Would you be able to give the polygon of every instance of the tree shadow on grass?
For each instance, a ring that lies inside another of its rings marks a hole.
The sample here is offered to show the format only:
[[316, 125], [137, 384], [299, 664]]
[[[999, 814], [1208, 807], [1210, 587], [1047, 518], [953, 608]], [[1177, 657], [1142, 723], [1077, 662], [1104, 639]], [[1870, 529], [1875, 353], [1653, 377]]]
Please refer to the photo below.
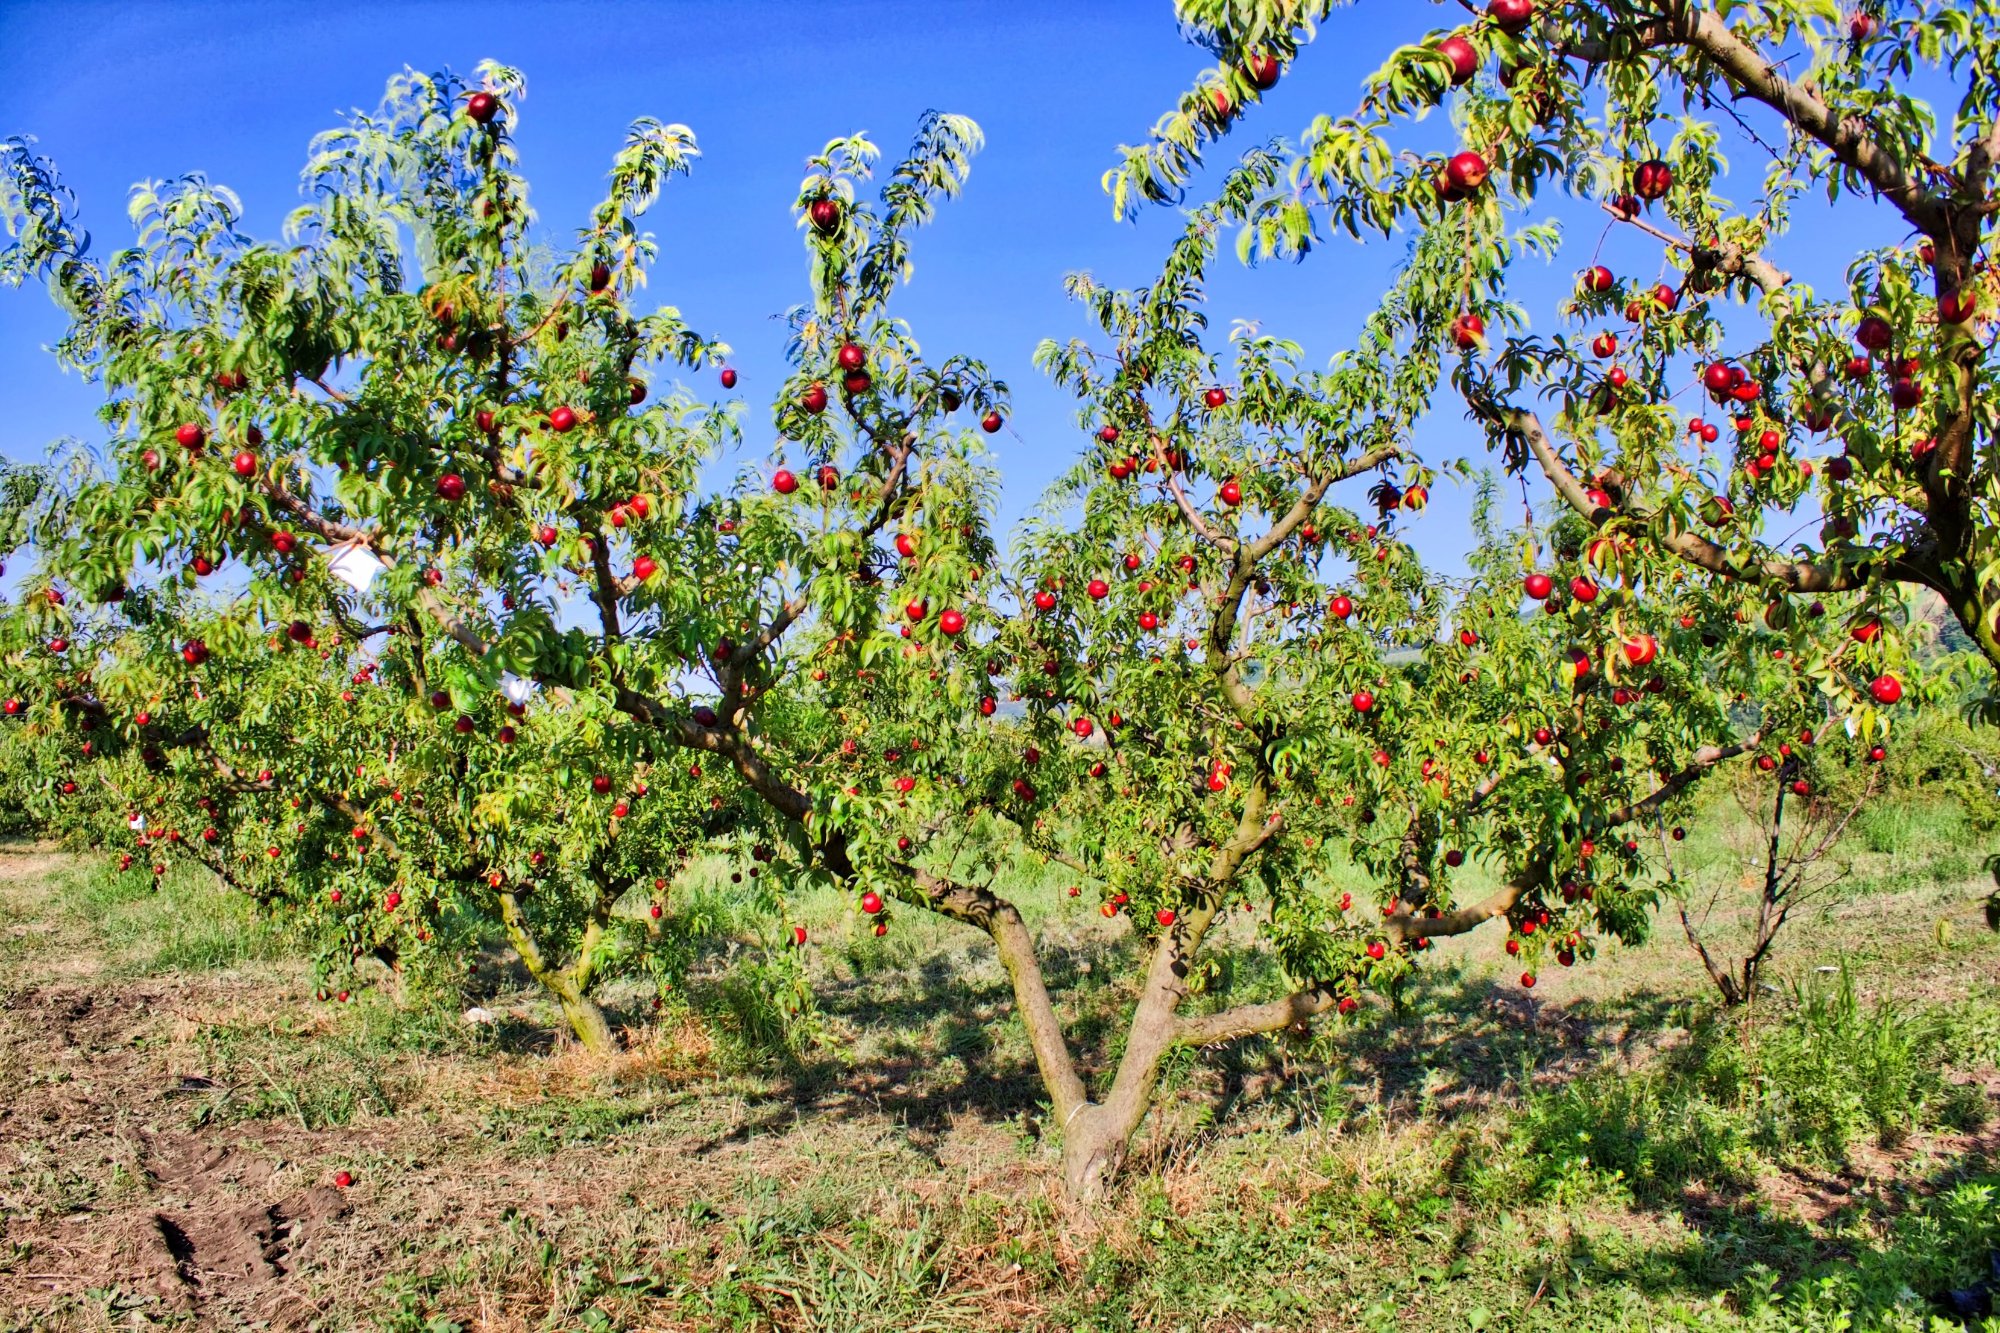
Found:
[[[1253, 1038], [1197, 1053], [1167, 1079], [1165, 1094], [1205, 1103], [1200, 1128], [1170, 1135], [1169, 1151], [1200, 1151], [1203, 1140], [1254, 1127], [1296, 1132], [1321, 1118], [1329, 1074], [1340, 1077], [1350, 1102], [1394, 1119], [1452, 1120], [1479, 1111], [1531, 1081], [1536, 1087], [1566, 1081], [1610, 1061], [1626, 1060], [1673, 1027], [1686, 1002], [1649, 992], [1584, 1007], [1522, 1003], [1520, 993], [1444, 971], [1419, 978], [1379, 1020], [1340, 1031], [1331, 1064], [1280, 1040]], [[839, 1050], [822, 1049], [794, 1059], [783, 1079], [757, 1098], [753, 1115], [704, 1148], [792, 1127], [801, 1118], [887, 1116], [919, 1136], [933, 1136], [964, 1116], [991, 1122], [1022, 1121], [1035, 1133], [1048, 1098], [1019, 1033], [996, 1034], [996, 1024], [1015, 1024], [1011, 990], [998, 967], [967, 969], [951, 958], [930, 957], [909, 968], [853, 977], [821, 989], [821, 1008], [829, 1019], [884, 1044], [885, 1054], [856, 1061]], [[1088, 1077], [1114, 1065], [1130, 1013], [1124, 985], [1133, 948], [1122, 941], [1086, 940], [1044, 949], [1045, 967], [1079, 1062]]]

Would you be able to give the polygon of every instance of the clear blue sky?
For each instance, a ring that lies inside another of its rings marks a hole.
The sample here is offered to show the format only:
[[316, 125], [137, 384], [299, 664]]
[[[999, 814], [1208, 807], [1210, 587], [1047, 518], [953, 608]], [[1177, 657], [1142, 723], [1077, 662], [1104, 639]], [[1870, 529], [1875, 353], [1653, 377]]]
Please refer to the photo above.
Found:
[[[1066, 401], [1029, 364], [1037, 340], [1089, 332], [1059, 284], [1075, 268], [1124, 285], [1147, 280], [1179, 219], [1156, 209], [1135, 225], [1114, 222], [1099, 180], [1120, 142], [1136, 142], [1209, 57], [1179, 39], [1168, 0], [746, 0], [634, 4], [510, 3], [291, 4], [290, 0], [0, 3], [0, 134], [33, 133], [79, 195], [99, 255], [130, 240], [124, 201], [134, 181], [200, 171], [242, 195], [250, 233], [275, 240], [311, 136], [351, 108], [373, 108], [388, 77], [403, 66], [468, 73], [488, 55], [526, 72], [519, 145], [543, 226], [565, 233], [583, 221], [628, 122], [643, 114], [691, 125], [704, 153], [692, 178], [675, 182], [649, 219], [662, 248], [645, 300], [677, 304], [695, 327], [731, 342], [744, 375], [749, 450], [769, 448], [768, 390], [781, 370], [781, 328], [771, 318], [805, 295], [805, 257], [788, 211], [806, 156], [834, 135], [866, 129], [892, 160], [926, 107], [971, 114], [988, 135], [967, 193], [918, 239], [915, 281], [900, 306], [928, 353], [981, 355], [1013, 386], [1017, 411], [998, 444], [1007, 480], [1006, 515], [1017, 516], [1085, 442]], [[1305, 344], [1314, 365], [1345, 344], [1404, 246], [1378, 241], [1365, 248], [1338, 242], [1299, 267], [1219, 268], [1210, 315], [1218, 334], [1240, 316]], [[1348, 110], [1362, 80], [1394, 46], [1451, 21], [1458, 8], [1396, 0], [1341, 12], [1231, 142], [1231, 153], [1267, 137], [1296, 135], [1313, 113]], [[96, 395], [43, 352], [62, 324], [43, 292], [0, 290], [0, 455], [36, 458], [61, 434], [93, 435]], [[1412, 537], [1448, 564], [1466, 541], [1464, 496], [1446, 485]], [[1599, 221], [1573, 209], [1570, 245], [1532, 306], [1542, 317], [1598, 242]], [[1427, 423], [1419, 445], [1434, 462], [1480, 447], [1453, 398]], [[1651, 278], [1659, 252], [1625, 229], [1604, 247], [1605, 262]], [[1444, 116], [1432, 117], [1420, 138], [1447, 136]]]

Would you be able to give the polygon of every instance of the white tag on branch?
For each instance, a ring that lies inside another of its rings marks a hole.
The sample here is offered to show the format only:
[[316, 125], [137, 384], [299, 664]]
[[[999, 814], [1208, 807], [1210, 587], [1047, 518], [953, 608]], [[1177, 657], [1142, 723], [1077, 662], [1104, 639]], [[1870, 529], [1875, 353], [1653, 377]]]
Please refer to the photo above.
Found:
[[144, 816], [139, 814], [134, 814], [128, 820], [128, 827], [137, 832], [144, 832], [147, 822]]
[[518, 706], [525, 705], [535, 692], [536, 686], [532, 681], [509, 672], [502, 675], [500, 687], [502, 693], [509, 703]]
[[334, 548], [329, 557], [329, 570], [333, 575], [359, 592], [366, 593], [375, 578], [386, 566], [359, 542], [349, 542]]

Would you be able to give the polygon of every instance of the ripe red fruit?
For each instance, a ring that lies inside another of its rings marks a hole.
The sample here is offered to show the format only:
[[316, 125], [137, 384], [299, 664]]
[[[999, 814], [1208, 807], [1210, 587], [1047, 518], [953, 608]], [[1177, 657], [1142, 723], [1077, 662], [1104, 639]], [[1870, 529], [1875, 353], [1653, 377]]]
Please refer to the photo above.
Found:
[[1588, 291], [1598, 294], [1609, 292], [1615, 284], [1615, 278], [1611, 270], [1602, 265], [1597, 265], [1585, 271], [1582, 276], [1582, 284]]
[[1960, 325], [1970, 319], [1975, 312], [1977, 304], [1977, 293], [1975, 289], [1967, 289], [1943, 294], [1938, 297], [1937, 308], [1941, 322]]
[[1479, 346], [1485, 331], [1484, 321], [1479, 315], [1468, 312], [1459, 316], [1454, 323], [1452, 334], [1455, 345], [1461, 350], [1472, 350]]
[[1233, 507], [1240, 504], [1242, 500], [1242, 491], [1239, 481], [1231, 479], [1221, 485], [1218, 494], [1224, 504]]
[[1101, 579], [1092, 579], [1087, 586], [1086, 591], [1093, 600], [1101, 600], [1107, 596], [1109, 591], [1109, 586], [1107, 582]]
[[1355, 609], [1354, 604], [1348, 596], [1341, 594], [1333, 597], [1329, 603], [1329, 612], [1336, 618], [1344, 621], [1350, 617]]
[[1041, 590], [1036, 593], [1033, 600], [1037, 609], [1045, 612], [1053, 609], [1057, 602], [1055, 595], [1047, 590]]
[[1875, 678], [1870, 685], [1870, 693], [1878, 703], [1887, 706], [1896, 704], [1903, 697], [1904, 687], [1899, 678], [1892, 673], [1886, 673]]
[[1879, 639], [1882, 631], [1882, 626], [1879, 619], [1871, 619], [1854, 625], [1850, 632], [1852, 638], [1859, 643], [1871, 643]]
[[1226, 405], [1228, 398], [1227, 390], [1219, 387], [1211, 387], [1204, 392], [1204, 403], [1210, 409], [1218, 409]]
[[1163, 928], [1170, 927], [1176, 919], [1176, 914], [1172, 909], [1162, 908], [1157, 911], [1155, 915], [1157, 923]]
[[1245, 63], [1244, 69], [1247, 78], [1260, 90], [1268, 90], [1273, 87], [1280, 77], [1280, 65], [1276, 55], [1266, 53], [1249, 56]]
[[860, 899], [860, 905], [863, 912], [872, 915], [879, 914], [883, 909], [884, 904], [879, 894], [873, 891], [868, 891], [863, 893]]
[[1454, 86], [1462, 85], [1475, 76], [1479, 63], [1478, 53], [1466, 38], [1457, 34], [1451, 34], [1438, 43], [1437, 51], [1449, 61], [1452, 70], [1451, 81]]
[[578, 414], [571, 408], [565, 405], [554, 408], [548, 415], [548, 427], [559, 434], [569, 432], [578, 424]]
[[913, 599], [907, 603], [904, 609], [906, 617], [913, 623], [922, 621], [927, 613], [927, 605], [920, 599]]
[[1463, 851], [1458, 849], [1452, 849], [1447, 851], [1444, 858], [1447, 865], [1453, 868], [1461, 866], [1465, 859]]
[[844, 371], [853, 371], [862, 369], [866, 361], [866, 351], [857, 344], [849, 342], [842, 344], [837, 353], [837, 362]]
[[607, 794], [611, 790], [612, 782], [609, 776], [602, 774], [595, 774], [591, 780], [591, 787], [593, 792], [597, 794]]
[[652, 578], [658, 569], [657, 563], [651, 556], [641, 555], [634, 560], [632, 571], [633, 577], [643, 582]]
[[1552, 743], [1554, 738], [1551, 730], [1545, 726], [1534, 730], [1532, 738], [1536, 745], [1545, 747]]
[[1619, 340], [1615, 334], [1607, 331], [1599, 334], [1591, 343], [1592, 354], [1601, 359], [1607, 359], [1615, 355], [1619, 346]]
[[1878, 745], [1871, 748], [1868, 754], [1868, 762], [1879, 763], [1886, 759], [1886, 749]]
[[724, 367], [721, 371], [719, 376], [722, 387], [726, 390], [734, 388], [738, 381], [738, 373], [734, 368]]
[[793, 473], [786, 469], [780, 468], [773, 474], [772, 485], [774, 490], [781, 494], [788, 495], [794, 493], [798, 487], [798, 479]]
[[498, 100], [493, 94], [481, 91], [473, 94], [467, 99], [466, 112], [469, 118], [482, 125], [490, 122], [499, 110]]
[[1539, 601], [1546, 601], [1552, 594], [1554, 590], [1553, 580], [1546, 574], [1537, 572], [1527, 575], [1524, 581], [1524, 590], [1529, 598]]
[[1368, 945], [1366, 951], [1370, 958], [1378, 961], [1383, 959], [1386, 955], [1386, 946], [1380, 941], [1371, 941]]
[[466, 491], [465, 481], [458, 473], [447, 473], [439, 478], [436, 483], [436, 493], [442, 498], [448, 501], [456, 501], [462, 499]]
[[176, 439], [183, 446], [192, 451], [202, 449], [206, 439], [206, 429], [199, 423], [185, 423], [176, 429]]
[[1364, 713], [1371, 711], [1374, 705], [1375, 699], [1371, 692], [1364, 690], [1354, 693], [1351, 701], [1353, 709], [1357, 712]]
[[1640, 198], [1650, 201], [1660, 199], [1671, 189], [1674, 179], [1673, 170], [1665, 162], [1655, 159], [1640, 164], [1634, 175], [1634, 191]]
[[1450, 158], [1446, 166], [1446, 177], [1451, 186], [1460, 191], [1468, 193], [1479, 189], [1486, 181], [1491, 170], [1484, 156], [1467, 149]]
[[1534, 10], [1533, 0], [1490, 0], [1486, 11], [1500, 29], [1508, 33], [1518, 33], [1532, 21]]
[[453, 724], [455, 732], [462, 735], [469, 734], [474, 730], [475, 724], [471, 716], [461, 715], [455, 719]]
[[1888, 349], [1893, 340], [1893, 330], [1886, 320], [1874, 315], [1869, 315], [1862, 318], [1856, 328], [1855, 339], [1860, 346], [1871, 352], [1880, 352]]
[[983, 431], [989, 434], [997, 433], [1002, 427], [1003, 419], [998, 411], [989, 411], [982, 418], [980, 424]]
[[[353, 1183], [353, 1178], [350, 1172], [343, 1170], [334, 1175], [333, 1180], [336, 1187], [343, 1189], [351, 1187]], [[341, 997], [345, 998], [347, 992], [342, 992]]]
[[[183, 659], [189, 666], [199, 666], [209, 659], [209, 651], [202, 640], [196, 639], [188, 642], [182, 650]], [[53, 644], [50, 646], [56, 651], [62, 651]]]
[[1589, 603], [1595, 600], [1598, 595], [1598, 587], [1590, 580], [1580, 575], [1572, 578], [1569, 585], [1571, 594], [1575, 600], [1581, 603]]
[[967, 621], [961, 611], [949, 609], [942, 613], [939, 619], [939, 629], [948, 636], [956, 636], [964, 630]]
[[1632, 638], [1624, 640], [1621, 646], [1625, 657], [1633, 666], [1646, 666], [1653, 662], [1657, 656], [1658, 646], [1655, 636], [1648, 634], [1641, 634]]
[[814, 200], [808, 207], [808, 216], [813, 226], [823, 234], [830, 234], [838, 230], [841, 224], [843, 211], [840, 200], [825, 197]]
[[1892, 384], [1890, 394], [1892, 404], [1898, 411], [1909, 411], [1921, 404], [1924, 396], [1922, 386], [1910, 378], [1898, 378]]
[[1865, 41], [1874, 35], [1877, 25], [1876, 21], [1871, 15], [1858, 11], [1849, 18], [1849, 29], [1851, 38], [1856, 41]]

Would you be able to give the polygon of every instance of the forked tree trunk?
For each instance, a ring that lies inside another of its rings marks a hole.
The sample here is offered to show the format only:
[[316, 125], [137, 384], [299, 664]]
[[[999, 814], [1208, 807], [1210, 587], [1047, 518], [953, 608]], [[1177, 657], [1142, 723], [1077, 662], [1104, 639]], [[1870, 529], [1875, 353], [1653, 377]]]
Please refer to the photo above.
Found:
[[602, 926], [595, 919], [587, 926], [574, 961], [565, 967], [550, 963], [540, 949], [515, 894], [503, 891], [498, 895], [503, 924], [509, 939], [531, 976], [555, 997], [575, 1037], [585, 1049], [600, 1057], [616, 1053], [619, 1045], [603, 1011], [589, 995], [598, 961], [597, 950], [602, 938]]

